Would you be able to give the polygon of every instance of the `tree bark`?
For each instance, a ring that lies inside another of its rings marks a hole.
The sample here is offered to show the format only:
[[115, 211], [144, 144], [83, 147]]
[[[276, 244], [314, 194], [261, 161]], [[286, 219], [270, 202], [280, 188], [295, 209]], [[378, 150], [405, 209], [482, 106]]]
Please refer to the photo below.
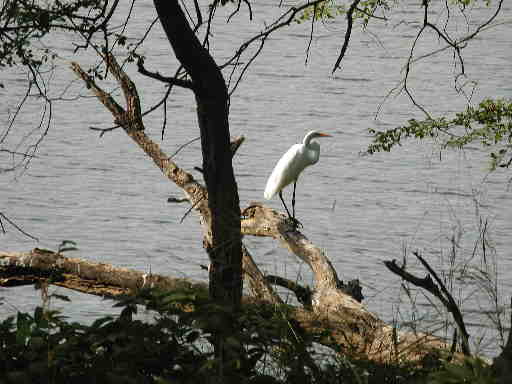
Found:
[[[31, 284], [49, 277], [51, 273], [61, 274], [60, 278], [52, 277], [52, 284], [86, 293], [104, 297], [116, 297], [124, 295], [130, 295], [143, 288], [155, 288], [170, 291], [182, 289], [193, 289], [206, 291], [207, 285], [203, 283], [181, 278], [174, 278], [156, 274], [141, 272], [126, 268], [115, 267], [110, 264], [91, 262], [83, 259], [67, 257], [49, 250], [35, 248], [30, 252], [25, 253], [13, 252], [0, 252], [0, 270], [4, 276], [0, 278], [0, 286], [10, 286]], [[18, 278], [15, 282], [11, 283], [10, 277]], [[45, 277], [39, 272], [49, 272]], [[24, 276], [25, 283], [22, 282]]]
[[[502, 350], [501, 354], [495, 359], [494, 358], [493, 367], [496, 373], [497, 380], [497, 384], [510, 384], [512, 381], [512, 311], [511, 313], [509, 332], [508, 337], [505, 345]], [[510, 304], [510, 309], [512, 310], [512, 298]]]
[[197, 104], [197, 111], [201, 137], [203, 161], [203, 172], [208, 194], [208, 204], [210, 209], [209, 236], [205, 237], [204, 245], [210, 258], [210, 296], [221, 304], [225, 304], [235, 308], [239, 306], [242, 293], [242, 247], [240, 229], [240, 212], [238, 192], [232, 165], [228, 116], [228, 94], [225, 81], [219, 68], [207, 50], [202, 46], [188, 22], [177, 0], [155, 0], [154, 4], [164, 30], [177, 58], [186, 70], [192, 81]]
[[362, 304], [352, 297], [343, 292], [340, 288], [342, 284], [337, 275], [336, 271], [322, 249], [316, 246], [290, 224], [284, 215], [262, 205], [258, 203], [253, 203], [243, 211], [242, 234], [249, 235], [271, 237], [279, 241], [281, 245], [306, 263], [310, 268], [314, 277], [314, 286], [312, 296], [312, 304], [314, 308], [329, 311], [337, 311], [349, 308], [359, 311], [367, 311]]

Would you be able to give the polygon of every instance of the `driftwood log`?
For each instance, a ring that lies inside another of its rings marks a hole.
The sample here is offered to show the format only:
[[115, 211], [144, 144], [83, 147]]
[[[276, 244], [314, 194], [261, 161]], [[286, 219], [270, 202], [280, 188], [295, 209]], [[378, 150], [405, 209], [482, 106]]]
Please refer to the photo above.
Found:
[[[40, 272], [52, 273], [58, 270], [60, 278], [51, 280], [51, 284], [90, 294], [106, 297], [126, 296], [144, 287], [151, 287], [169, 290], [188, 288], [208, 290], [207, 284], [186, 279], [145, 273], [125, 268], [116, 268], [109, 264], [91, 262], [77, 258], [72, 258], [50, 251], [37, 248], [29, 252], [0, 252], [0, 286], [11, 286], [45, 281], [48, 277]], [[396, 359], [420, 359], [434, 349], [446, 348], [446, 344], [437, 338], [427, 334], [411, 334], [397, 331], [366, 310], [361, 303], [355, 304], [348, 298], [349, 306], [344, 306], [345, 301], [327, 311], [315, 304], [315, 309], [296, 307], [292, 313], [293, 318], [307, 333], [323, 335], [321, 343], [327, 346], [335, 345], [348, 353], [379, 361], [396, 361]], [[265, 293], [267, 284], [264, 277], [258, 273], [254, 275], [256, 266], [249, 268], [250, 272], [246, 270], [246, 265], [254, 262], [248, 256], [244, 261], [245, 278], [254, 281], [251, 287], [255, 295], [245, 296], [243, 302], [281, 303], [281, 299], [272, 291]]]
[[[244, 278], [249, 284], [251, 295], [244, 300], [257, 300], [278, 304], [283, 302], [271, 285], [278, 284], [289, 288], [298, 295], [304, 306], [296, 308], [293, 315], [299, 324], [308, 332], [323, 332], [331, 330], [323, 339], [322, 343], [326, 345], [335, 344], [367, 358], [381, 361], [414, 360], [424, 356], [434, 349], [449, 347], [442, 341], [428, 334], [402, 332], [387, 324], [365, 308], [357, 295], [349, 295], [325, 253], [289, 222], [286, 216], [258, 203], [253, 203], [242, 212], [241, 229], [242, 235], [273, 237], [285, 249], [306, 263], [313, 273], [314, 283], [311, 289], [288, 284], [279, 278], [266, 278], [247, 250], [243, 246], [243, 264]], [[15, 273], [10, 277], [5, 275], [7, 268], [26, 268], [45, 270], [58, 269], [62, 271], [62, 278], [54, 284], [102, 296], [115, 296], [129, 293], [135, 289], [147, 286], [153, 286], [171, 290], [184, 285], [206, 290], [206, 284], [188, 280], [143, 273], [122, 268], [65, 257], [61, 254], [36, 249], [30, 252], [20, 253], [0, 252], [0, 270], [5, 273], [0, 285], [20, 284], [19, 275], [14, 279]], [[145, 132], [140, 107], [140, 101], [134, 84], [118, 64], [113, 56], [109, 54], [104, 57], [110, 71], [119, 84], [125, 98], [126, 108], [121, 107], [113, 97], [97, 85], [94, 79], [76, 63], [72, 63], [72, 69], [85, 85], [112, 114], [114, 120], [153, 161], [166, 177], [182, 190], [193, 211], [198, 213], [205, 240], [211, 235], [208, 224], [211, 220], [206, 188], [189, 173], [177, 165]], [[243, 140], [239, 138], [232, 141], [233, 153]], [[41, 278], [32, 274], [28, 282]]]

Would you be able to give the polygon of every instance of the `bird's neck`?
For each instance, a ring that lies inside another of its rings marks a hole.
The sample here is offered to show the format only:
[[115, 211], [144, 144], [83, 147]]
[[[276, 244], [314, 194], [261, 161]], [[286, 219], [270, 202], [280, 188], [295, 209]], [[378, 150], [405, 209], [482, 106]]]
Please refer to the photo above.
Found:
[[303, 140], [303, 144], [306, 146], [309, 146], [313, 137], [314, 136], [310, 133], [311, 134], [306, 135]]

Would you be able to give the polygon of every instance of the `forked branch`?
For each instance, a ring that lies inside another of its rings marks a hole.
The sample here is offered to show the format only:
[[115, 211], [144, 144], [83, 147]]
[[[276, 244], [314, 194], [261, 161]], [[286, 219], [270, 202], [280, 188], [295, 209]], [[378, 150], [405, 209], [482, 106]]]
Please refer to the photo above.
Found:
[[[418, 287], [425, 289], [440, 300], [445, 307], [452, 315], [461, 336], [461, 343], [462, 351], [466, 356], [470, 356], [469, 335], [466, 329], [463, 317], [457, 304], [444, 284], [437, 274], [431, 267], [424, 258], [423, 258], [416, 252], [413, 253], [415, 255], [429, 273], [425, 278], [420, 278], [406, 271], [404, 266], [398, 266], [395, 260], [384, 262], [385, 266], [392, 272], [396, 274], [405, 280]], [[436, 285], [430, 276], [433, 276], [438, 285]]]

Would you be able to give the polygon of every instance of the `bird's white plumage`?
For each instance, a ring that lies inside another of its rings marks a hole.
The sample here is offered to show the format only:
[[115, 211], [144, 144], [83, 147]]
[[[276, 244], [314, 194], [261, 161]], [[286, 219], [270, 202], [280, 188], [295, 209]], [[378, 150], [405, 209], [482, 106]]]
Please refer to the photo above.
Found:
[[271, 199], [277, 193], [291, 183], [296, 181], [300, 174], [307, 166], [315, 164], [318, 161], [320, 153], [320, 144], [310, 141], [316, 137], [324, 137], [329, 135], [314, 131], [310, 131], [304, 138], [302, 144], [294, 144], [281, 158], [273, 170], [267, 182], [264, 194], [265, 199]]

